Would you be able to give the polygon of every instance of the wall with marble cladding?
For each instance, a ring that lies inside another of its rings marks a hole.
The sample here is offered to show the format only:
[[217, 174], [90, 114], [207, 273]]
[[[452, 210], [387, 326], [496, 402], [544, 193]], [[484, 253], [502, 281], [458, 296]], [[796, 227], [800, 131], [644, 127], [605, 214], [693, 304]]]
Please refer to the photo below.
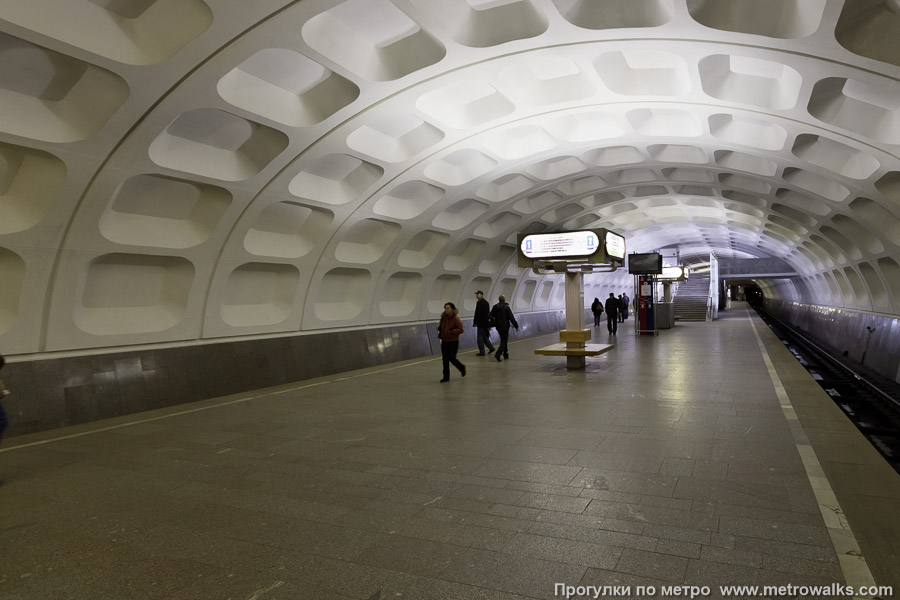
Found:
[[[39, 360], [8, 362], [2, 373], [5, 383], [14, 393], [3, 401], [11, 419], [8, 436], [18, 435], [216, 397], [410, 359], [440, 354], [436, 320], [432, 323], [397, 326], [179, 347]], [[565, 318], [562, 311], [517, 315], [520, 325], [519, 337], [551, 333], [564, 327]], [[460, 348], [475, 347], [475, 332], [469, 319], [465, 319], [466, 331], [460, 339]]]
[[[841, 353], [845, 352], [852, 359], [890, 379], [900, 383], [900, 318], [851, 310], [796, 303], [783, 300], [766, 300], [764, 308], [770, 314], [802, 330], [813, 340], [830, 347]], [[874, 328], [870, 335], [867, 327]]]

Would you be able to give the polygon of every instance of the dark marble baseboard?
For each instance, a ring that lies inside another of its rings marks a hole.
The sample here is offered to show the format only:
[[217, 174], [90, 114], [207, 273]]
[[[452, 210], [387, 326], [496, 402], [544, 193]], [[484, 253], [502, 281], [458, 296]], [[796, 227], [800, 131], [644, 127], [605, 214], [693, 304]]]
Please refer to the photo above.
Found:
[[[309, 334], [286, 337], [224, 342], [199, 345], [11, 362], [3, 369], [2, 377], [12, 394], [3, 401], [11, 421], [7, 435], [13, 436], [232, 394], [411, 359], [440, 354], [440, 348], [435, 321], [431, 323]], [[563, 310], [519, 315], [520, 331], [516, 336], [530, 336], [551, 333], [564, 327], [565, 320]], [[460, 348], [475, 347], [475, 333], [466, 320], [466, 331], [460, 340]]]
[[[839, 356], [843, 355], [886, 378], [900, 383], [900, 318], [841, 308], [826, 307], [781, 300], [767, 300], [764, 304], [764, 310], [779, 319], [799, 329], [813, 341], [836, 352]], [[871, 334], [867, 327], [872, 328]]]

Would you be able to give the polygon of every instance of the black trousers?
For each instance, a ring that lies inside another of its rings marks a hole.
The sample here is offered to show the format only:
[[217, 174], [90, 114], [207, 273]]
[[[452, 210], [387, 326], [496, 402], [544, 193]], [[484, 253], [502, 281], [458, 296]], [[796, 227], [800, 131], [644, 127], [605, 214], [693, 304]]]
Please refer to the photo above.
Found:
[[608, 313], [607, 320], [607, 325], [609, 333], [617, 333], [617, 327], [618, 323], [616, 314], [612, 314]]
[[497, 331], [500, 341], [495, 354], [498, 358], [502, 355], [508, 355], [508, 350], [507, 346], [509, 334], [509, 329], [503, 330], [498, 328]]
[[441, 341], [441, 348], [443, 367], [443, 379], [449, 379], [450, 372], [449, 367], [451, 363], [461, 372], [463, 372], [465, 368], [463, 364], [457, 358], [459, 343], [458, 341], [451, 342]]
[[0, 439], [2, 439], [4, 433], [9, 423], [9, 420], [5, 411], [2, 404], [0, 404]]

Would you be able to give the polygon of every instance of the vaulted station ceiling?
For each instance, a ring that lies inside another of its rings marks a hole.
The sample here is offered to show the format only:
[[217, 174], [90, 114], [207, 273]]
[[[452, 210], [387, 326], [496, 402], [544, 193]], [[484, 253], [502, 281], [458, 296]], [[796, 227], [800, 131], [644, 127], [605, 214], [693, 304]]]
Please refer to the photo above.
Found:
[[[538, 276], [515, 267], [515, 233], [605, 226], [626, 236], [629, 252], [677, 247], [684, 259], [782, 257], [803, 277], [770, 285], [769, 294], [823, 305], [900, 314], [900, 6], [896, 0], [262, 0], [0, 0], [0, 349], [12, 354], [287, 333], [434, 319], [445, 300], [457, 300], [470, 313], [475, 289], [509, 296], [518, 312], [563, 306], [560, 276]], [[589, 297], [627, 283], [622, 272], [589, 280]]]

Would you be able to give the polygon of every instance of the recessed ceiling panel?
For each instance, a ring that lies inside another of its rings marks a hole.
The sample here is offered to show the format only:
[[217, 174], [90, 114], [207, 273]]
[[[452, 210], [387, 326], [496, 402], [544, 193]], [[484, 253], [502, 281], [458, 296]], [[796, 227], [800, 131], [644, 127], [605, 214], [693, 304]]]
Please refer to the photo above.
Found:
[[287, 147], [288, 139], [285, 134], [277, 130], [218, 109], [195, 109], [183, 113], [174, 121], [153, 141], [148, 150], [151, 160], [161, 167], [226, 181], [241, 181], [257, 175]]
[[289, 126], [304, 127], [313, 125], [323, 121], [355, 100], [359, 94], [359, 87], [309, 58], [291, 50], [275, 48], [269, 48], [257, 52], [227, 74], [218, 82], [217, 89], [220, 96], [234, 106], [255, 114]]
[[20, 26], [114, 61], [135, 65], [152, 65], [170, 58], [190, 42], [202, 34], [212, 23], [213, 14], [203, 0], [69, 0], [61, 2], [52, 0], [6, 0], [3, 4], [3, 18]]
[[453, 40], [465, 46], [481, 48], [491, 47], [513, 41], [535, 37], [543, 33], [548, 28], [548, 19], [532, 0], [504, 0], [499, 2], [492, 0], [410, 0], [416, 8], [440, 23]]
[[445, 49], [441, 43], [394, 5], [386, 0], [347, 0], [331, 9], [313, 16], [303, 26], [300, 33], [304, 41], [315, 50], [344, 68], [364, 78], [375, 81], [390, 81], [403, 77], [440, 61], [445, 56]]
[[0, 142], [0, 235], [29, 230], [45, 218], [64, 182], [67, 169], [63, 162], [49, 153]]
[[98, 132], [129, 97], [129, 87], [122, 78], [110, 71], [4, 33], [0, 33], [0, 131], [25, 138], [47, 142], [67, 143], [83, 140]]

